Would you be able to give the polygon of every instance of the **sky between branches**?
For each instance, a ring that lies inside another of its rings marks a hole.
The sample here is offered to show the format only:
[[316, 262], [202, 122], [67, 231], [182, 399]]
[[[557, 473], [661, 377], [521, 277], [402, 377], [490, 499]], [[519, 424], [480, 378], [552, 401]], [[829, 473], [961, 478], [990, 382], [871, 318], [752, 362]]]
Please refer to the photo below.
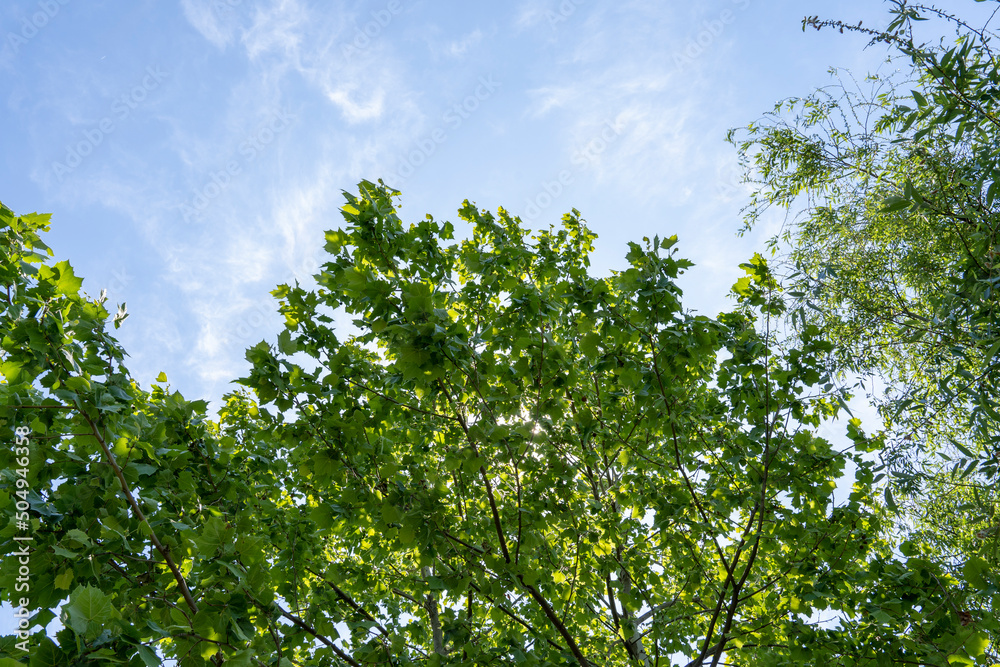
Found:
[[0, 200], [17, 212], [54, 212], [50, 242], [59, 257], [70, 259], [92, 295], [106, 287], [113, 302], [127, 301], [130, 315], [119, 335], [132, 357], [130, 368], [144, 385], [165, 370], [174, 386], [190, 397], [219, 398], [244, 368], [243, 349], [276, 333], [279, 322], [269, 292], [276, 283], [310, 276], [322, 259], [322, 230], [340, 226], [341, 189], [353, 190], [358, 180], [380, 178], [403, 191], [403, 219], [456, 219], [455, 210], [465, 197], [490, 210], [502, 205], [535, 228], [556, 223], [564, 212], [577, 207], [599, 235], [595, 271], [621, 266], [627, 240], [678, 233], [681, 253], [697, 265], [683, 281], [687, 306], [711, 315], [726, 307], [725, 292], [779, 221], [750, 238], [736, 238], [745, 193], [724, 131], [751, 122], [781, 99], [830, 83], [829, 66], [849, 68], [860, 78], [885, 60], [885, 47], [865, 49], [861, 36], [800, 30], [807, 13], [885, 26], [887, 6], [870, 2], [722, 0], [688, 3], [654, 1], [530, 0], [505, 4], [387, 0], [316, 2], [300, 0], [221, 0], [117, 3], [74, 0], [15, 0], [0, 7], [0, 129]]

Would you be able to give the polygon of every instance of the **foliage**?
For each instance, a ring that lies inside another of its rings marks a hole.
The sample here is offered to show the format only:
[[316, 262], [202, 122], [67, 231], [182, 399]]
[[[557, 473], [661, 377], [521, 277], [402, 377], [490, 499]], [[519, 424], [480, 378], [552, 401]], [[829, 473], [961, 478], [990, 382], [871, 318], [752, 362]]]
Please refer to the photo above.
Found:
[[[600, 279], [588, 273], [593, 236], [574, 210], [558, 228], [530, 235], [505, 210], [494, 215], [465, 202], [458, 215], [473, 228], [469, 240], [452, 243], [453, 225], [430, 219], [404, 226], [386, 187], [364, 182], [343, 208], [347, 227], [326, 233], [327, 261], [312, 291], [296, 284], [275, 290], [287, 325], [274, 344], [260, 343], [246, 352], [252, 371], [241, 381], [257, 395], [229, 394], [216, 420], [165, 386], [165, 375], [148, 391], [128, 376], [123, 351], [107, 329], [126, 316], [85, 295], [68, 262], [51, 264], [39, 236], [48, 218], [1, 210], [4, 294], [1, 325], [0, 427], [11, 447], [0, 450], [0, 550], [10, 564], [29, 535], [30, 590], [18, 593], [16, 569], [0, 571], [2, 600], [32, 608], [31, 664], [157, 663], [259, 665], [587, 665], [875, 663], [969, 664], [984, 656], [992, 621], [968, 619], [966, 591], [916, 542], [895, 553], [888, 542], [872, 456], [881, 445], [850, 422], [848, 449], [840, 452], [813, 430], [839, 412], [845, 398], [828, 376], [832, 346], [819, 327], [805, 326], [797, 346], [777, 346], [772, 326], [784, 315], [784, 295], [761, 257], [754, 257], [734, 289], [739, 307], [714, 319], [684, 312], [675, 279], [689, 264], [675, 255], [674, 238], [629, 244], [626, 269]], [[17, 636], [0, 642], [0, 659], [24, 659]], [[358, 330], [342, 339], [333, 322], [346, 312]], [[834, 503], [837, 480], [851, 470], [854, 487]], [[43, 629], [56, 612], [64, 626], [49, 639]], [[984, 584], [992, 572], [972, 564]]]
[[[227, 464], [235, 443], [204, 418], [205, 402], [190, 403], [158, 386], [144, 392], [129, 376], [123, 364], [125, 354], [105, 326], [110, 322], [116, 329], [125, 317], [124, 304], [112, 315], [105, 307], [105, 296], [93, 300], [80, 293], [82, 283], [67, 262], [47, 263], [48, 250], [37, 233], [47, 229], [48, 215], [14, 216], [9, 209], [1, 208], [4, 295], [1, 321], [4, 383], [0, 384], [0, 414], [8, 443], [2, 454], [0, 506], [7, 520], [0, 532], [7, 563], [20, 562], [31, 572], [25, 577], [16, 567], [5, 567], [0, 579], [5, 601], [40, 611], [32, 619], [34, 626], [46, 626], [61, 603], [62, 628], [51, 641], [38, 634], [32, 639], [31, 664], [82, 664], [87, 661], [159, 664], [151, 645], [169, 636], [172, 655], [212, 656], [227, 633], [255, 632], [252, 624], [270, 617], [270, 610], [256, 608], [221, 558], [193, 559], [194, 554], [216, 555], [240, 549], [250, 568], [254, 562], [252, 527], [246, 523], [239, 469]], [[10, 656], [25, 656], [10, 637], [2, 647]], [[186, 581], [199, 581], [199, 590], [193, 594]]]
[[[885, 420], [890, 447], [885, 453], [900, 503], [897, 533], [908, 536], [973, 592], [971, 616], [993, 618], [998, 607], [995, 585], [1000, 569], [996, 547], [996, 484], [1000, 470], [1000, 331], [995, 290], [1000, 279], [998, 254], [1000, 122], [999, 74], [992, 46], [993, 33], [940, 10], [899, 0], [894, 2], [893, 17], [885, 31], [808, 16], [802, 26], [863, 32], [895, 53], [894, 64], [906, 64], [903, 74], [869, 76], [865, 87], [840, 83], [801, 99], [789, 100], [744, 133], [732, 135], [756, 190], [746, 220], [752, 227], [772, 204], [799, 212], [774, 245], [787, 253], [788, 287], [799, 299], [792, 320], [799, 326], [821, 326], [835, 343], [840, 367], [885, 390], [873, 393]], [[932, 19], [943, 21], [957, 30], [955, 43], [924, 44], [915, 35]]]

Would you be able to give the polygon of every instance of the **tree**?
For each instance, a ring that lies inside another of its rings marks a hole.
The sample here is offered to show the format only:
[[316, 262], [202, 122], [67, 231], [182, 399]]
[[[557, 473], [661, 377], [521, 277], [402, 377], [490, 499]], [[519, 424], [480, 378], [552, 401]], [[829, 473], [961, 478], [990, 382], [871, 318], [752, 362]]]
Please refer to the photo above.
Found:
[[[846, 397], [830, 380], [832, 346], [820, 328], [806, 325], [796, 346], [780, 346], [773, 330], [785, 310], [783, 293], [760, 256], [743, 265], [748, 274], [733, 287], [739, 307], [714, 319], [684, 312], [675, 279], [689, 264], [676, 256], [673, 237], [629, 244], [628, 268], [601, 279], [588, 274], [593, 236], [574, 210], [558, 228], [530, 235], [505, 210], [492, 214], [465, 202], [458, 215], [472, 226], [471, 239], [451, 244], [453, 225], [429, 219], [405, 226], [396, 214], [393, 189], [364, 181], [342, 209], [347, 226], [325, 234], [330, 258], [316, 277], [318, 287], [280, 286], [275, 292], [287, 325], [274, 344], [260, 343], [246, 352], [253, 369], [241, 382], [254, 392], [230, 394], [216, 419], [163, 385], [142, 389], [123, 366], [124, 352], [108, 331], [126, 316], [85, 295], [68, 262], [50, 263], [40, 236], [48, 217], [1, 210], [4, 285], [0, 425], [12, 447], [0, 453], [0, 508], [11, 520], [0, 532], [0, 552], [28, 560], [30, 588], [21, 593], [13, 567], [0, 573], [3, 600], [38, 611], [28, 623], [33, 664], [130, 663], [321, 665], [594, 665], [870, 663], [972, 664], [987, 648], [980, 627], [961, 616], [968, 596], [935, 560], [912, 551], [900, 560], [889, 546], [871, 455], [882, 443], [849, 423], [851, 446], [840, 452], [812, 430], [838, 413]], [[838, 503], [832, 494], [849, 464], [854, 470], [854, 488]], [[24, 659], [20, 636], [0, 642], [1, 659]], [[332, 327], [337, 312], [352, 315], [358, 332], [346, 336]], [[57, 610], [65, 627], [49, 639], [42, 629]]]
[[[756, 191], [748, 211], [747, 226], [753, 226], [768, 207], [775, 205], [797, 211], [774, 246], [783, 251], [789, 273], [786, 283], [799, 302], [792, 310], [797, 326], [821, 326], [835, 344], [840, 368], [883, 390], [871, 392], [884, 418], [889, 447], [882, 455], [893, 474], [885, 500], [896, 510], [899, 539], [931, 556], [973, 593], [967, 618], [986, 621], [995, 617], [1000, 564], [997, 558], [996, 485], [1000, 471], [1000, 335], [995, 288], [1000, 279], [997, 164], [1000, 129], [997, 59], [992, 49], [993, 33], [937, 8], [896, 0], [890, 25], [882, 32], [856, 24], [806, 17], [802, 26], [868, 34], [874, 44], [887, 44], [904, 72], [867, 77], [868, 86], [839, 84], [784, 104], [740, 135], [732, 134]], [[954, 43], [921, 44], [915, 36], [920, 22], [939, 19], [957, 30]], [[992, 642], [1000, 641], [995, 624], [987, 622]]]

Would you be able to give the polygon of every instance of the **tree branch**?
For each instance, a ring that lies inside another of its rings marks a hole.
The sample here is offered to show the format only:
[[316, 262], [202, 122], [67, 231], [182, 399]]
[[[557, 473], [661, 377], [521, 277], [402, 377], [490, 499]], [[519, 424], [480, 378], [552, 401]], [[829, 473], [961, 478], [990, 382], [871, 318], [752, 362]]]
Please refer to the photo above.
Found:
[[322, 643], [331, 648], [336, 655], [353, 667], [362, 667], [362, 665], [341, 649], [331, 640], [327, 637], [318, 633], [314, 628], [306, 623], [300, 618], [283, 609], [279, 604], [274, 603], [274, 608], [277, 609], [282, 616], [293, 623], [297, 627], [305, 631]]
[[186, 582], [177, 565], [171, 556], [168, 549], [160, 540], [139, 506], [126, 480], [122, 471], [96, 425], [89, 415], [83, 410], [76, 411], [87, 421], [93, 435], [102, 449], [105, 459], [112, 469], [119, 482], [128, 503], [137, 519], [148, 528], [151, 542], [164, 559], [179, 587], [186, 603], [193, 613], [198, 613], [199, 609]]

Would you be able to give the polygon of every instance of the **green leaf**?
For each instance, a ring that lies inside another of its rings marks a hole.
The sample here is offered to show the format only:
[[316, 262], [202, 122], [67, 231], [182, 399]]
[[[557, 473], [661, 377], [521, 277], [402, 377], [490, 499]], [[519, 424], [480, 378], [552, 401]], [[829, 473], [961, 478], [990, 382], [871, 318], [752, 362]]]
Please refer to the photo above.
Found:
[[67, 537], [86, 547], [88, 547], [92, 545], [90, 538], [86, 533], [78, 529], [70, 529], [66, 534]]
[[68, 261], [61, 261], [53, 265], [55, 281], [55, 289], [57, 294], [68, 295], [76, 295], [82, 286], [83, 279], [76, 277], [73, 270]]
[[885, 200], [881, 209], [881, 212], [886, 213], [895, 212], [912, 207], [913, 201], [904, 197], [892, 196]]
[[53, 641], [48, 637], [44, 637], [40, 639], [32, 638], [33, 643], [30, 658], [28, 663], [30, 667], [60, 667], [67, 663], [67, 657]]
[[216, 554], [216, 552], [232, 543], [232, 532], [223, 519], [213, 515], [204, 525], [195, 541], [199, 549], [200, 553], [204, 556], [211, 556]]
[[989, 564], [979, 556], [975, 556], [968, 559], [963, 567], [963, 574], [969, 582], [969, 583], [978, 588], [983, 589], [989, 584], [984, 576], [989, 570]]
[[23, 363], [11, 360], [0, 363], [0, 373], [2, 373], [6, 379], [8, 384], [17, 384], [24, 380], [29, 379], [22, 375]]
[[465, 460], [462, 466], [463, 470], [468, 474], [475, 474], [482, 468], [485, 462], [481, 457], [472, 457]]
[[599, 352], [598, 347], [601, 341], [601, 336], [596, 333], [592, 332], [583, 336], [580, 342], [580, 350], [585, 356], [592, 357], [598, 356]]
[[737, 280], [732, 287], [732, 291], [736, 294], [742, 296], [749, 296], [752, 292], [752, 279], [749, 277], [744, 277]]
[[311, 508], [310, 513], [311, 518], [320, 529], [328, 529], [335, 525], [335, 518], [332, 510], [326, 503], [321, 503]]
[[111, 602], [111, 598], [98, 589], [91, 586], [79, 586], [70, 594], [68, 603], [62, 607], [68, 619], [67, 625], [76, 633], [81, 636], [89, 634], [95, 627], [102, 627], [114, 617], [114, 610]]
[[326, 245], [325, 246], [326, 251], [332, 254], [338, 254], [342, 247], [347, 244], [349, 237], [340, 230], [330, 231], [325, 232]]
[[138, 653], [144, 664], [148, 667], [157, 667], [162, 664], [162, 661], [156, 653], [156, 652], [146, 645], [140, 645], [138, 648]]
[[229, 667], [251, 667], [255, 664], [254, 661], [255, 654], [251, 649], [245, 649], [237, 652], [227, 657], [225, 664]]
[[964, 647], [973, 657], [978, 658], [984, 655], [985, 652], [990, 643], [990, 640], [988, 636], [979, 632], [974, 632], [965, 642]]
[[887, 486], [884, 492], [884, 496], [887, 508], [891, 511], [895, 512], [899, 509], [896, 503], [891, 489]]
[[54, 584], [57, 589], [69, 590], [71, 584], [74, 578], [73, 569], [67, 569], [55, 577]]
[[383, 520], [387, 523], [398, 523], [402, 518], [403, 514], [394, 504], [386, 502], [382, 505], [382, 509], [381, 511]]

